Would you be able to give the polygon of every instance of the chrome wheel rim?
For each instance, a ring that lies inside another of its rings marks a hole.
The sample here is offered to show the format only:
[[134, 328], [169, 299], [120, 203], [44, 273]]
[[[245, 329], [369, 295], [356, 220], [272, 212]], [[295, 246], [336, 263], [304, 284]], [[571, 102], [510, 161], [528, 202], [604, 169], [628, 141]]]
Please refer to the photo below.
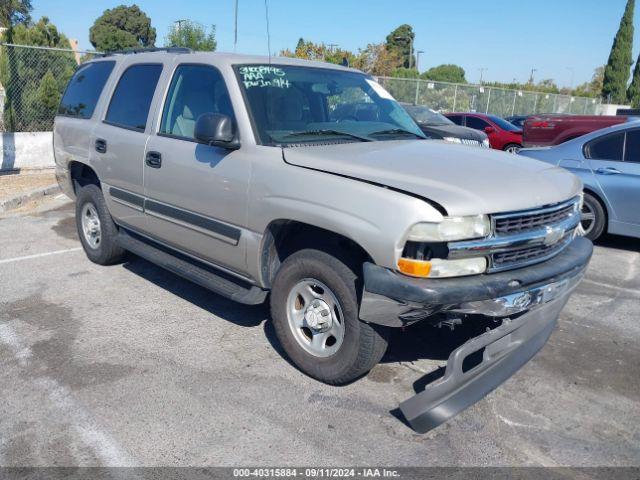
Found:
[[591, 233], [595, 225], [595, 220], [596, 218], [594, 209], [586, 202], [583, 202], [581, 213], [581, 221], [580, 226], [578, 230], [579, 234], [586, 236]]
[[308, 353], [317, 357], [328, 357], [335, 354], [340, 348], [344, 340], [345, 322], [341, 307], [336, 297], [330, 289], [320, 281], [310, 278], [305, 278], [296, 284], [291, 290], [287, 298], [287, 314], [289, 327], [298, 344]]
[[99, 247], [101, 240], [101, 225], [97, 210], [93, 204], [87, 203], [81, 208], [81, 222], [84, 238], [86, 242], [92, 249], [96, 249]]
[[506, 149], [506, 151], [509, 153], [516, 154], [519, 152], [520, 148], [516, 146], [511, 146]]

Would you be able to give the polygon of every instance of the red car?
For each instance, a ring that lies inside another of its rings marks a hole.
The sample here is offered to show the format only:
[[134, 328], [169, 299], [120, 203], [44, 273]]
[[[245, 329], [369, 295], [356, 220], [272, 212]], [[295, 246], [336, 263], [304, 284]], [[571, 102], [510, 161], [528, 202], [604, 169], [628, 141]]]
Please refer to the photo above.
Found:
[[449, 113], [444, 115], [457, 124], [485, 132], [488, 136], [492, 148], [506, 151], [512, 153], [517, 153], [522, 147], [522, 130], [502, 118], [494, 115], [475, 113]]
[[554, 146], [596, 130], [627, 122], [630, 118], [626, 116], [606, 116], [584, 115], [537, 115], [527, 118], [524, 125], [524, 146], [529, 147]]

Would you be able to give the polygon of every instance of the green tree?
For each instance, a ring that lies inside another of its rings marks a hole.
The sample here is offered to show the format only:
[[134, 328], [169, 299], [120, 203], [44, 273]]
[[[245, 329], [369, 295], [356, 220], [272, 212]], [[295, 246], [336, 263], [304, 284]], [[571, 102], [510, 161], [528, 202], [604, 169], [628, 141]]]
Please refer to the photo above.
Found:
[[27, 24], [31, 21], [30, 13], [32, 9], [31, 0], [0, 0], [0, 26], [6, 28], [13, 26], [20, 23]]
[[135, 4], [131, 6], [121, 5], [112, 9], [105, 10], [103, 14], [96, 20], [90, 30], [90, 42], [98, 51], [110, 51], [143, 47], [153, 47], [156, 39], [156, 30], [151, 25], [151, 19]]
[[403, 24], [391, 32], [386, 38], [386, 46], [388, 50], [398, 53], [401, 60], [401, 63], [396, 67], [402, 67], [406, 68], [415, 67], [416, 64], [412, 49], [413, 42], [415, 38], [415, 34], [412, 27], [407, 24]]
[[429, 69], [421, 75], [421, 78], [436, 81], [440, 81], [454, 83], [467, 83], [465, 76], [465, 70], [460, 66], [452, 64], [444, 64]]
[[189, 48], [195, 51], [216, 51], [217, 43], [215, 36], [215, 26], [212, 26], [208, 32], [206, 27], [196, 22], [187, 20], [176, 23], [170, 30], [165, 42], [165, 46], [180, 47], [184, 47]]
[[[16, 47], [3, 47], [7, 54], [0, 57], [0, 82], [5, 86], [6, 94], [4, 121], [6, 129], [12, 131], [50, 130], [60, 97], [76, 65], [73, 54], [65, 52], [27, 49]], [[69, 48], [68, 38], [46, 17], [42, 17], [37, 23], [28, 25], [21, 23], [12, 28], [13, 41], [17, 44], [58, 48]]]
[[640, 107], [640, 55], [637, 61], [633, 72], [632, 81], [627, 91], [627, 99], [629, 103], [631, 103], [632, 107], [636, 108]]
[[619, 28], [613, 42], [613, 44], [604, 73], [602, 96], [610, 100], [615, 103], [624, 103], [627, 98], [627, 85], [630, 73], [630, 68], [633, 63], [632, 52], [634, 27], [633, 26], [633, 20], [635, 0], [628, 0]]

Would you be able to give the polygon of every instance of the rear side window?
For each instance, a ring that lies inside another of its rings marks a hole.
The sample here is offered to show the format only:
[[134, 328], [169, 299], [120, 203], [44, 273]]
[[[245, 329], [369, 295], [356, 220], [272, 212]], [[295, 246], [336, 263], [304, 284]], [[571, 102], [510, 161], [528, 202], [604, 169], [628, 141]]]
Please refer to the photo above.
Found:
[[594, 140], [586, 146], [586, 151], [585, 151], [587, 158], [605, 160], [622, 161], [624, 141], [625, 133], [617, 133], [619, 134], [610, 135]]
[[456, 124], [458, 125], [462, 125], [462, 116], [458, 115], [448, 115], [447, 118], [448, 118]]
[[144, 131], [153, 97], [163, 66], [159, 64], [141, 64], [129, 67], [122, 75], [114, 92], [105, 118], [106, 122], [114, 125], [139, 131]]
[[624, 161], [629, 162], [640, 163], [640, 130], [632, 130], [627, 132], [626, 137], [626, 141], [625, 156]]
[[485, 131], [484, 130], [486, 127], [491, 126], [487, 122], [479, 118], [475, 117], [467, 116], [466, 121], [466, 126], [473, 129]]
[[99, 98], [109, 76], [114, 68], [115, 62], [111, 61], [102, 61], [87, 64], [80, 67], [72, 77], [64, 93], [58, 112], [59, 115], [88, 119], [92, 116]]

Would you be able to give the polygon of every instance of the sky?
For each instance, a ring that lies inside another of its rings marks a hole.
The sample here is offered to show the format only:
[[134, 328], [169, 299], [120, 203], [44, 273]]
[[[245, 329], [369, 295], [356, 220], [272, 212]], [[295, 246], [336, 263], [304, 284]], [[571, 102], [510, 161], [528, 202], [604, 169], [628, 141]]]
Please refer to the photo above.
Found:
[[[595, 68], [605, 64], [627, 0], [321, 0], [268, 0], [272, 51], [276, 53], [285, 48], [294, 49], [299, 37], [356, 51], [370, 43], [380, 43], [396, 27], [404, 23], [412, 24], [415, 34], [415, 51], [422, 50], [419, 66], [421, 71], [443, 63], [457, 64], [465, 68], [467, 81], [478, 82], [481, 68], [485, 69], [483, 76], [485, 81], [527, 81], [532, 69], [536, 69], [533, 80], [552, 78], [561, 86], [574, 86], [590, 80]], [[219, 51], [234, 51], [234, 0], [136, 0], [136, 4], [149, 15], [157, 32], [156, 45], [161, 46], [171, 25], [178, 19], [191, 19], [206, 25], [216, 25]], [[89, 28], [104, 10], [123, 3], [129, 5], [134, 2], [126, 0], [32, 0], [34, 19], [47, 15], [66, 36], [79, 40], [81, 49], [92, 49], [89, 39]], [[239, 8], [237, 53], [268, 54], [264, 0], [238, 0]], [[640, 51], [640, 7], [636, 11], [636, 29], [634, 45], [634, 60]]]

